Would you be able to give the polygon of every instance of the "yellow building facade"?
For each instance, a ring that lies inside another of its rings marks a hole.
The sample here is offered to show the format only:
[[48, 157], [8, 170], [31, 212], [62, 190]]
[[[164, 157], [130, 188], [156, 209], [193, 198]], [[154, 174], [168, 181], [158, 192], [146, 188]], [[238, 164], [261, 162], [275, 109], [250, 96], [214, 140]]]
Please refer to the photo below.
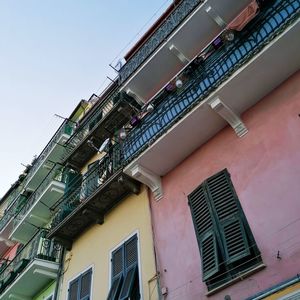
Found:
[[138, 195], [131, 195], [118, 204], [106, 217], [103, 225], [95, 225], [88, 229], [74, 242], [71, 251], [68, 252], [65, 259], [64, 268], [63, 282], [61, 286], [59, 299], [68, 299], [68, 291], [70, 282], [92, 267], [91, 293], [91, 299], [106, 299], [110, 289], [111, 283], [111, 255], [113, 251], [133, 236], [137, 234], [138, 256], [138, 271], [141, 299], [158, 299], [156, 280], [156, 273], [151, 224], [151, 218], [147, 191], [144, 186]]

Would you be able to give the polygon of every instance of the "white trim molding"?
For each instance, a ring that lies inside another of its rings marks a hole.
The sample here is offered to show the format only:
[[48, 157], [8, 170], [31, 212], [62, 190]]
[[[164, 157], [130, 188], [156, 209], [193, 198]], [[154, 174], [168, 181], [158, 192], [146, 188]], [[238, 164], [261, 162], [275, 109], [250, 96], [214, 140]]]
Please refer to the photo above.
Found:
[[136, 163], [131, 166], [128, 167], [125, 171], [128, 175], [132, 177], [138, 181], [148, 186], [151, 190], [154, 195], [154, 197], [157, 201], [161, 199], [163, 196], [163, 192], [162, 188], [161, 177], [158, 175], [149, 170], [138, 163]]
[[227, 121], [229, 125], [233, 128], [238, 137], [242, 137], [249, 132], [247, 128], [239, 116], [229, 107], [218, 97], [217, 97], [207, 102], [210, 107], [217, 113], [226, 121]]

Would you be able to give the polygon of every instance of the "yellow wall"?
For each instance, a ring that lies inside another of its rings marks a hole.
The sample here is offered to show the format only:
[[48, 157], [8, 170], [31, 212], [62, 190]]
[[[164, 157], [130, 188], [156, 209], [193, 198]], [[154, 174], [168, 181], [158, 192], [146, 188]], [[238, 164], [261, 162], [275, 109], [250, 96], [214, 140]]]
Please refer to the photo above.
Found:
[[263, 299], [267, 300], [277, 300], [284, 296], [297, 291], [300, 290], [300, 283], [296, 283], [298, 284], [295, 284], [283, 290], [272, 295]]
[[149, 283], [151, 290], [155, 290], [149, 299], [149, 290], [148, 282], [155, 274], [155, 264], [152, 237], [150, 213], [147, 191], [144, 187], [139, 194], [130, 196], [125, 199], [105, 217], [105, 221], [103, 225], [95, 225], [88, 230], [73, 243], [72, 251], [67, 254], [65, 265], [65, 271], [60, 299], [67, 299], [68, 282], [76, 277], [90, 266], [93, 266], [93, 274], [92, 299], [106, 299], [109, 289], [110, 252], [133, 233], [138, 230], [140, 257], [140, 264], [139, 266], [141, 274], [142, 289], [143, 299], [148, 299], [154, 300], [158, 299], [154, 281]]

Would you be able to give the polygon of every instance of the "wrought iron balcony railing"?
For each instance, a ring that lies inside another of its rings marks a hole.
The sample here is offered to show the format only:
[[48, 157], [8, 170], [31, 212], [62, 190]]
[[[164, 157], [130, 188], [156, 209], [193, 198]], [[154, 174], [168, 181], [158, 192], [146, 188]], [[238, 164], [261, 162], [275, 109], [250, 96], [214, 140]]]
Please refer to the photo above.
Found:
[[61, 246], [57, 243], [53, 241], [46, 238], [45, 237], [47, 233], [46, 231], [40, 231], [25, 245], [18, 248], [16, 256], [10, 261], [3, 260], [0, 269], [0, 294], [4, 292], [6, 288], [10, 286], [16, 279], [34, 259], [39, 259], [59, 263], [60, 256], [62, 252]]
[[62, 220], [90, 197], [100, 186], [105, 184], [105, 182], [109, 180], [111, 176], [121, 169], [122, 165], [122, 152], [119, 144], [114, 144], [111, 148], [107, 154], [100, 160], [94, 163], [90, 169], [81, 177], [81, 176], [76, 177], [67, 191], [64, 195], [53, 207], [53, 209], [56, 213], [52, 221], [51, 225], [51, 229], [55, 228]]
[[[29, 197], [17, 211], [15, 215], [14, 222], [14, 228], [16, 228], [20, 223], [24, 217], [27, 213], [38, 200], [45, 191], [51, 182], [55, 181], [58, 182], [65, 183], [66, 179], [65, 176], [64, 169], [61, 165], [57, 164], [52, 167], [52, 168], [37, 188]], [[45, 206], [47, 206], [47, 203], [44, 203]]]
[[16, 198], [13, 203], [12, 203], [5, 209], [4, 214], [0, 221], [0, 233], [4, 229], [11, 220], [13, 220], [13, 219], [18, 212], [23, 203], [26, 201], [27, 197], [19, 192], [18, 193], [16, 196]]
[[[67, 120], [65, 120], [58, 129], [45, 147], [40, 154], [34, 161], [25, 179], [24, 178], [23, 186], [26, 187], [26, 186], [33, 176], [35, 174], [36, 170], [40, 168], [45, 159], [48, 155], [55, 145], [59, 144], [59, 141], [62, 135], [65, 134], [69, 136], [72, 134], [73, 130], [73, 124], [69, 123], [71, 122]], [[62, 161], [58, 161], [59, 164]], [[62, 147], [61, 144], [60, 147]]]
[[142, 64], [170, 35], [186, 18], [197, 6], [203, 2], [203, 0], [183, 0], [157, 29], [146, 41], [140, 48], [126, 63], [119, 71], [119, 83], [121, 84], [133, 74]]
[[227, 43], [215, 51], [201, 63], [194, 63], [187, 68], [182, 75], [183, 77], [183, 87], [172, 92], [164, 91], [155, 98], [153, 102], [155, 109], [144, 117], [138, 125], [129, 132], [126, 139], [123, 144], [124, 156], [126, 163], [130, 162], [151, 145], [157, 138], [163, 134], [210, 94], [215, 90], [237, 70], [249, 61], [275, 38], [294, 22], [299, 19], [300, 9], [300, 0], [278, 0], [267, 2], [255, 19], [250, 22], [236, 37], [233, 42]]
[[[93, 138], [93, 142], [96, 147], [100, 146], [103, 141], [107, 138], [110, 137], [126, 123], [130, 120], [132, 114], [139, 109], [139, 106], [132, 97], [128, 96], [126, 93], [113, 90], [90, 114], [75, 131], [74, 133], [65, 144], [65, 150], [62, 159], [64, 162], [68, 162], [79, 169], [91, 155], [95, 154], [95, 150], [85, 145], [88, 138]], [[81, 151], [77, 158], [75, 153]]]
[[72, 126], [70, 125], [68, 121], [64, 121], [41, 153], [36, 159], [33, 163], [28, 173], [22, 183], [22, 187], [15, 191], [13, 195], [14, 198], [9, 205], [0, 221], [0, 233], [4, 227], [8, 224], [12, 217], [14, 217], [21, 205], [25, 201], [25, 197], [22, 194], [22, 192], [29, 182], [38, 168], [41, 167], [42, 163], [48, 155], [51, 150], [58, 142], [63, 133], [64, 134], [71, 135], [73, 130]]

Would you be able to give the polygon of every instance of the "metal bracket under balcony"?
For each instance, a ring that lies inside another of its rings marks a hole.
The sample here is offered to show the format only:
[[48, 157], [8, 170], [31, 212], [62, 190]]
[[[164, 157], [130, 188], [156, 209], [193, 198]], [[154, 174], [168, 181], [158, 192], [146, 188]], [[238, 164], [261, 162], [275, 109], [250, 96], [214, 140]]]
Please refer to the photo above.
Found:
[[[133, 193], [137, 194], [140, 189], [139, 183], [127, 175], [121, 170], [119, 170], [104, 183], [97, 188], [90, 196], [80, 203], [66, 216], [58, 220], [58, 224], [53, 227], [48, 236], [54, 238], [65, 246], [70, 249], [72, 242], [80, 233], [93, 224], [103, 224], [104, 220], [104, 215], [125, 197]], [[63, 214], [63, 205], [57, 215]]]
[[[88, 131], [88, 132], [84, 137], [75, 147], [71, 145], [72, 143], [72, 137], [66, 145], [66, 152], [69, 152], [66, 157], [64, 163], [67, 163], [72, 166], [79, 169], [83, 167], [86, 162], [96, 153], [96, 149], [100, 147], [103, 142], [106, 138], [110, 137], [125, 124], [130, 121], [131, 117], [135, 113], [136, 109], [136, 104], [134, 100], [125, 98], [115, 103], [111, 99], [111, 104], [107, 102], [107, 106], [111, 106], [105, 111], [104, 107], [100, 113], [101, 117], [97, 124], [95, 124], [93, 128], [90, 128], [91, 125], [84, 129]], [[95, 147], [91, 147], [88, 142], [90, 139]], [[76, 131], [74, 136], [76, 139]]]

